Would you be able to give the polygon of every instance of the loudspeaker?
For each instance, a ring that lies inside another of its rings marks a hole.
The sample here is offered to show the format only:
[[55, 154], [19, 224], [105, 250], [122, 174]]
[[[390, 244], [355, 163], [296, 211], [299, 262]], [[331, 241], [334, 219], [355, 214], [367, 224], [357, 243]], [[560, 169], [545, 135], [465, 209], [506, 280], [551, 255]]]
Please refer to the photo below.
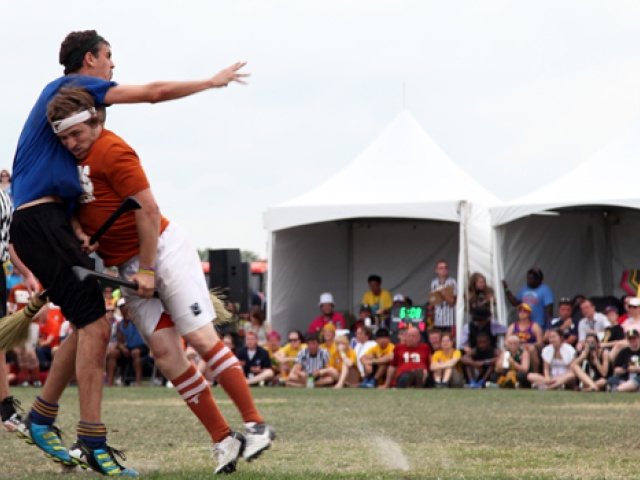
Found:
[[249, 304], [248, 299], [249, 295], [248, 286], [248, 271], [245, 266], [241, 261], [240, 249], [222, 249], [220, 250], [209, 250], [209, 262], [210, 266], [209, 277], [209, 284], [210, 288], [222, 288], [228, 299], [235, 303], [240, 304], [240, 313], [248, 312]]

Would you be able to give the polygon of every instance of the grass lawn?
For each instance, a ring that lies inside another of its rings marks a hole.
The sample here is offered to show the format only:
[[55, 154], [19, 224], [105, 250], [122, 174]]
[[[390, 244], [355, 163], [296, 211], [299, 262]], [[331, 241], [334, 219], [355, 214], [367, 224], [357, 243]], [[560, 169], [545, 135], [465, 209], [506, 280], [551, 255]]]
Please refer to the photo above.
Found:
[[[531, 478], [640, 478], [640, 395], [622, 394], [488, 390], [420, 390], [392, 391], [264, 388], [253, 390], [260, 411], [276, 429], [278, 434], [274, 447], [253, 463], [241, 461], [233, 479], [318, 479]], [[110, 445], [127, 450], [127, 465], [139, 470], [146, 479], [201, 479], [213, 477], [213, 461], [209, 459], [210, 438], [173, 390], [156, 387], [105, 389], [103, 415], [108, 428]], [[0, 478], [14, 479], [83, 478], [98, 478], [94, 473], [61, 475], [59, 466], [44, 457], [40, 450], [3, 431], [0, 435]], [[78, 408], [76, 388], [69, 388], [64, 397], [58, 424], [66, 434], [63, 439], [68, 447], [73, 442]], [[214, 396], [232, 428], [240, 428], [241, 421], [236, 409], [220, 388], [214, 388]], [[28, 407], [38, 390], [14, 388], [13, 394]]]

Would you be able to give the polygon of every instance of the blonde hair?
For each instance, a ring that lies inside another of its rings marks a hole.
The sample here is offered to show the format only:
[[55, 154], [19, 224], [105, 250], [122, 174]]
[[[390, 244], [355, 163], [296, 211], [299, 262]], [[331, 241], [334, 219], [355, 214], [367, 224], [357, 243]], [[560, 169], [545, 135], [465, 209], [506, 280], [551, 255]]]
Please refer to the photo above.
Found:
[[340, 343], [348, 345], [350, 344], [349, 338], [345, 335], [340, 335], [342, 336], [338, 336], [335, 340], [336, 344], [340, 344]]

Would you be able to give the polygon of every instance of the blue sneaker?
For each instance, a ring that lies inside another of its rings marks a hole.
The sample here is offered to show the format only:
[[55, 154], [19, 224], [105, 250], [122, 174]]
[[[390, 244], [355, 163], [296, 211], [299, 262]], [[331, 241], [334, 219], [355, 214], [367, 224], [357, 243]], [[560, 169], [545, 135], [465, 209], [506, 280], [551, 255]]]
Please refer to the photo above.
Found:
[[126, 460], [124, 453], [111, 447], [107, 446], [104, 448], [92, 449], [79, 439], [71, 448], [69, 452], [70, 456], [84, 469], [90, 468], [95, 471], [104, 475], [113, 476], [122, 476], [135, 477], [139, 476], [137, 471], [127, 468], [119, 464], [115, 457], [117, 455], [124, 460]]
[[54, 425], [44, 425], [32, 423], [31, 418], [27, 418], [19, 422], [16, 430], [19, 436], [29, 444], [35, 445], [46, 453], [45, 454], [55, 462], [60, 463], [66, 466], [74, 466], [78, 463], [72, 458], [64, 447], [60, 438], [61, 434], [60, 430]]
[[368, 382], [369, 384], [369, 379], [365, 377], [359, 386], [361, 388], [367, 388], [369, 387]]
[[370, 378], [368, 383], [368, 387], [371, 388], [377, 388], [377, 382], [375, 378]]
[[485, 381], [481, 379], [476, 382], [477, 388], [484, 388], [485, 382]]

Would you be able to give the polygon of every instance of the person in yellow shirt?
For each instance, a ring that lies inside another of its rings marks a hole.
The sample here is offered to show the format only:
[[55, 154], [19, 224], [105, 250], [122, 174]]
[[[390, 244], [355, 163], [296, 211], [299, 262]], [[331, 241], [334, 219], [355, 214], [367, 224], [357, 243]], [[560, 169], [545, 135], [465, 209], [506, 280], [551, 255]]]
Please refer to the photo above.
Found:
[[279, 360], [274, 356], [280, 349], [281, 340], [281, 336], [277, 331], [272, 331], [268, 334], [268, 338], [267, 345], [263, 348], [268, 352], [274, 376], [271, 378], [269, 383], [273, 385], [277, 385], [280, 381], [281, 372]]
[[365, 373], [365, 377], [363, 381], [360, 385], [362, 387], [374, 388], [378, 385], [384, 383], [386, 378], [387, 368], [393, 358], [394, 346], [390, 339], [390, 334], [387, 329], [381, 328], [376, 333], [376, 345], [367, 350], [361, 359]]
[[433, 355], [431, 361], [431, 370], [433, 374], [436, 388], [450, 388], [448, 387], [460, 388], [464, 386], [464, 379], [460, 362], [461, 358], [461, 352], [455, 348], [451, 334], [444, 333], [441, 339], [441, 349], [436, 351]]
[[288, 335], [288, 343], [277, 351], [274, 356], [280, 365], [281, 377], [286, 381], [300, 351], [302, 351], [307, 345], [302, 342], [302, 333], [298, 330], [291, 330]]
[[336, 345], [335, 343], [336, 329], [335, 325], [331, 324], [327, 324], [322, 328], [323, 343], [321, 343], [320, 347], [326, 349], [330, 356], [336, 354]]
[[339, 373], [338, 380], [334, 388], [339, 389], [345, 386], [350, 387], [357, 387], [360, 381], [360, 377], [357, 365], [357, 356], [355, 351], [349, 346], [349, 338], [346, 336], [338, 336], [335, 341], [336, 348], [335, 353], [331, 355], [328, 367], [335, 369], [336, 372]]
[[385, 322], [387, 328], [390, 311], [393, 305], [392, 295], [389, 291], [381, 288], [381, 284], [382, 280], [380, 276], [375, 274], [369, 276], [368, 279], [369, 290], [364, 295], [361, 303], [369, 305], [375, 318]]

